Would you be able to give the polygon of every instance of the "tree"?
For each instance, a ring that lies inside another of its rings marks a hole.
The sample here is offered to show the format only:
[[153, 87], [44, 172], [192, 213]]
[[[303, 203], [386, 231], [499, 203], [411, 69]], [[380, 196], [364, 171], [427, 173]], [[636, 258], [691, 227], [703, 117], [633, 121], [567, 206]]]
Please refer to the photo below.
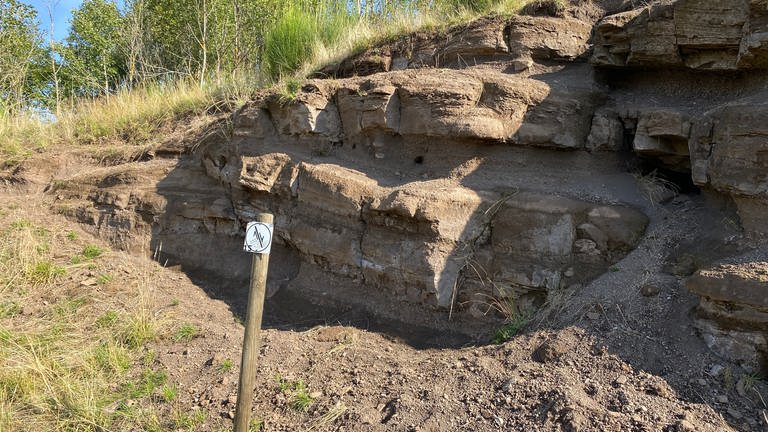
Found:
[[42, 47], [43, 36], [39, 30], [36, 11], [32, 7], [15, 0], [0, 0], [0, 112], [9, 113], [15, 112], [35, 104], [36, 99], [40, 92], [41, 87], [45, 85], [42, 70], [46, 63], [45, 51]]
[[253, 72], [257, 68], [259, 54], [267, 27], [285, 8], [284, 0], [141, 0], [145, 19], [144, 28], [148, 38], [148, 50], [152, 52], [153, 70], [198, 77], [202, 81], [211, 75], [218, 76], [239, 71]]
[[71, 93], [77, 96], [86, 95], [109, 94], [126, 78], [127, 72], [126, 60], [121, 47], [124, 18], [113, 0], [86, 0], [72, 15], [70, 32], [66, 39], [67, 46], [64, 50], [65, 72]]

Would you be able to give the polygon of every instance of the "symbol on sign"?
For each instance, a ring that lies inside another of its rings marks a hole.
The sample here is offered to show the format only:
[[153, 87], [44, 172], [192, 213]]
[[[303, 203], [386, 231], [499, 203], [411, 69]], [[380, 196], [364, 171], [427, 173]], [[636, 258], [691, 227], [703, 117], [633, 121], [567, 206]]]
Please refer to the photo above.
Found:
[[273, 225], [260, 222], [251, 222], [247, 224], [244, 251], [252, 253], [269, 253], [271, 248]]

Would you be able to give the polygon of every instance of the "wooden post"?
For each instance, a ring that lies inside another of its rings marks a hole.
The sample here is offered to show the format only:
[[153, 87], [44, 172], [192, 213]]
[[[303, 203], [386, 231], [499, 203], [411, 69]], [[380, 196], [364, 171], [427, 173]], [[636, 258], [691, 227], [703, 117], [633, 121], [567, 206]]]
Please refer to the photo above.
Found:
[[[249, 294], [246, 314], [245, 329], [241, 363], [236, 410], [236, 415], [234, 421], [234, 432], [248, 432], [256, 374], [256, 365], [260, 349], [260, 333], [263, 313], [269, 258], [269, 248], [265, 253], [253, 253]], [[256, 222], [273, 226], [273, 214], [262, 213], [257, 215]], [[271, 243], [271, 231], [268, 241]]]

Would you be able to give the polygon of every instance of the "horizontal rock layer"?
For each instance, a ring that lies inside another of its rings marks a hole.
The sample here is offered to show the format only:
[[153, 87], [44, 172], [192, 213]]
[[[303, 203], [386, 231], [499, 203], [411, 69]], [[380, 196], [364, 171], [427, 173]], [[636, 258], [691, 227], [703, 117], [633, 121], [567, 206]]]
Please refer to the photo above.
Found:
[[756, 0], [680, 0], [675, 2], [656, 3], [646, 7], [606, 17], [597, 24], [594, 52], [591, 63], [601, 67], [664, 68], [685, 68], [701, 70], [748, 70], [765, 68], [768, 63], [768, 22], [765, 18], [768, 14], [763, 1]]

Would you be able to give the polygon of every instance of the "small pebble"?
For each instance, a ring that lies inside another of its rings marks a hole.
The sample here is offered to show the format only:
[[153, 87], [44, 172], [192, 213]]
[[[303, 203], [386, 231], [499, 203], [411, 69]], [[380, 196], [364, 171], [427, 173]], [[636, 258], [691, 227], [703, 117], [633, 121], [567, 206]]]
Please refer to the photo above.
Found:
[[641, 287], [640, 291], [641, 295], [645, 296], [646, 297], [650, 297], [658, 295], [660, 293], [661, 289], [657, 286], [653, 284], [646, 284]]
[[692, 423], [687, 420], [683, 420], [679, 421], [676, 428], [678, 432], [694, 432], [695, 428]]

